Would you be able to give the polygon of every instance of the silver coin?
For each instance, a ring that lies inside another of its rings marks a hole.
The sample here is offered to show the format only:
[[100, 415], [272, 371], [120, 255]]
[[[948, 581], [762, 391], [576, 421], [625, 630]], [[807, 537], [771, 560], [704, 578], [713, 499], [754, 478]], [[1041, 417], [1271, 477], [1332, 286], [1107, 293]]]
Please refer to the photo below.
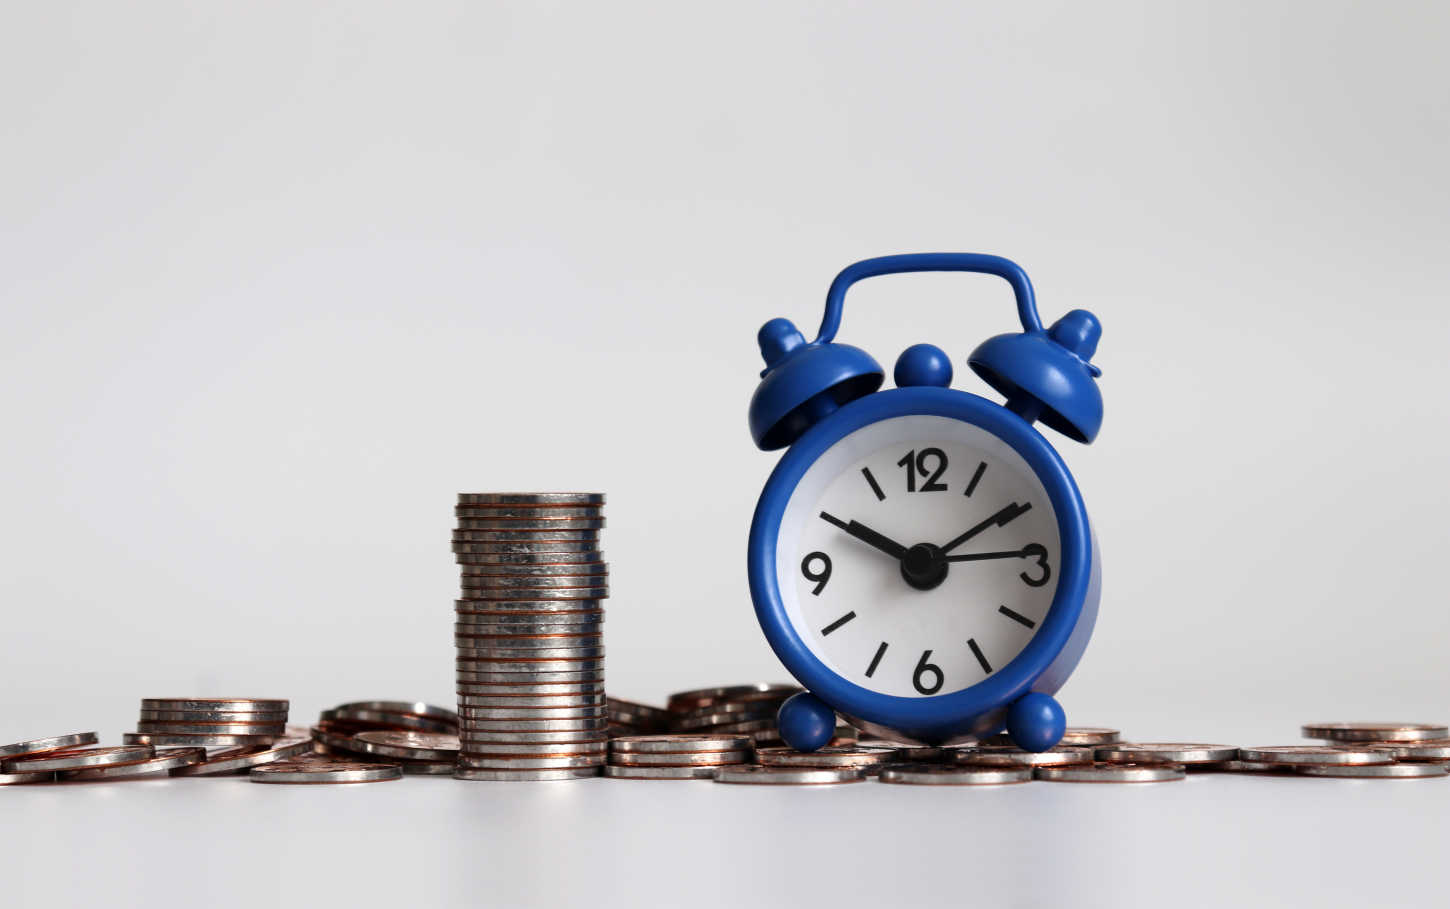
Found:
[[525, 744], [578, 744], [608, 742], [607, 738], [602, 732], [585, 730], [549, 731], [526, 730], [520, 731], [464, 731], [460, 735], [462, 750], [466, 752], [474, 750], [487, 751], [494, 745]]
[[138, 721], [136, 731], [140, 733], [157, 734], [220, 735], [258, 735], [283, 736], [285, 729], [285, 723], [267, 724], [229, 723], [191, 723], [167, 721]]
[[361, 731], [353, 737], [356, 747], [363, 752], [384, 757], [400, 758], [412, 761], [448, 761], [456, 758], [461, 747], [457, 735], [408, 731], [378, 731]]
[[457, 716], [454, 711], [446, 707], [432, 705], [424, 702], [409, 702], [397, 700], [374, 700], [370, 701], [355, 701], [339, 705], [332, 710], [341, 718], [353, 713], [381, 713], [400, 714], [412, 717], [427, 718], [447, 722], [457, 722]]
[[735, 735], [684, 734], [659, 734], [619, 737], [611, 740], [611, 751], [618, 753], [684, 753], [747, 750], [753, 746], [749, 736]]
[[554, 720], [510, 719], [486, 720], [469, 718], [461, 728], [461, 739], [466, 742], [472, 739], [480, 733], [512, 732], [516, 733], [533, 732], [601, 732], [607, 727], [607, 721], [602, 718], [587, 718], [579, 718]]
[[141, 710], [210, 710], [238, 712], [287, 713], [290, 707], [289, 701], [281, 699], [222, 698], [146, 698], [141, 701]]
[[1404, 779], [1411, 778], [1434, 778], [1445, 777], [1450, 771], [1446, 764], [1425, 762], [1368, 765], [1308, 765], [1297, 767], [1299, 775], [1326, 777], [1355, 778]]
[[1418, 742], [1376, 743], [1367, 743], [1355, 747], [1387, 753], [1402, 761], [1450, 761], [1450, 740], [1427, 740]]
[[528, 620], [535, 616], [552, 618], [556, 614], [603, 614], [604, 600], [599, 600], [553, 599], [524, 599], [502, 600], [460, 599], [455, 601], [455, 621], [462, 621], [459, 617], [468, 615], [512, 617]]
[[1187, 765], [1216, 763], [1236, 759], [1239, 755], [1239, 749], [1233, 746], [1210, 744], [1180, 743], [1121, 743], [1098, 748], [1095, 752], [1096, 760], [1100, 762], [1127, 763], [1174, 763]]
[[679, 692], [669, 695], [667, 709], [673, 712], [689, 711], [718, 702], [737, 701], [764, 698], [777, 698], [782, 700], [803, 690], [800, 686], [778, 683], [756, 683], [750, 684], [698, 689]]
[[608, 765], [603, 768], [602, 775], [608, 778], [643, 780], [707, 780], [712, 779], [717, 766], [688, 767], [632, 766]]
[[1450, 728], [1440, 724], [1404, 723], [1325, 723], [1305, 725], [1302, 730], [1303, 735], [1308, 738], [1329, 740], [1337, 742], [1389, 742], [1429, 740], [1450, 738]]
[[751, 756], [751, 750], [739, 750], [735, 751], [701, 752], [668, 754], [650, 753], [615, 753], [610, 755], [609, 763], [619, 766], [719, 766], [749, 763]]
[[404, 775], [423, 775], [452, 776], [458, 767], [455, 761], [402, 761], [400, 765]]
[[[562, 662], [577, 664], [587, 662], [601, 662], [604, 655], [604, 646], [557, 647], [551, 648], [455, 647], [455, 658], [457, 662], [470, 661], [476, 664], [501, 664], [505, 667], [512, 663], [525, 662], [531, 663]], [[498, 666], [485, 667], [480, 665], [472, 670], [484, 669], [496, 671]]]
[[1111, 744], [1119, 742], [1121, 734], [1119, 730], [1105, 727], [1068, 727], [1059, 743], [1065, 746], [1095, 746]]
[[814, 752], [801, 752], [789, 747], [776, 747], [758, 748], [756, 752], [757, 762], [763, 766], [800, 767], [851, 767], [865, 769], [878, 767], [896, 761], [896, 749], [888, 747], [857, 746], [826, 746]]
[[55, 772], [84, 769], [138, 760], [154, 756], [156, 750], [148, 745], [91, 747], [4, 760], [0, 765], [0, 771], [11, 773]]
[[879, 780], [884, 783], [915, 785], [997, 785], [1027, 782], [1033, 779], [1034, 769], [1028, 766], [1014, 767], [977, 767], [957, 765], [921, 763], [892, 763], [880, 768]]
[[579, 563], [479, 564], [459, 564], [460, 577], [495, 578], [552, 578], [574, 576], [594, 578], [608, 574], [608, 563], [602, 561]]
[[[531, 629], [576, 629], [580, 632], [596, 629], [601, 631], [605, 616], [602, 611], [583, 612], [572, 611], [549, 613], [538, 615], [507, 613], [481, 614], [471, 613], [455, 614], [455, 632], [473, 633], [554, 633], [547, 631], [535, 631]], [[558, 633], [577, 633], [562, 630]]]
[[[524, 646], [534, 646], [533, 642], [543, 641], [554, 646], [571, 646], [583, 639], [589, 647], [602, 645], [602, 628], [598, 625], [577, 625], [533, 626], [530, 630], [518, 626], [484, 626], [472, 625], [456, 626], [455, 637], [455, 645], [472, 645], [476, 643], [490, 644], [495, 642], [512, 646], [514, 641], [522, 641]], [[502, 634], [491, 633], [505, 628], [516, 628], [520, 630]]]
[[495, 602], [545, 601], [552, 600], [575, 602], [593, 602], [609, 597], [609, 591], [607, 586], [589, 587], [547, 588], [539, 587], [530, 588], [490, 589], [465, 587], [463, 591], [468, 599], [485, 604], [490, 609]]
[[548, 657], [540, 657], [532, 659], [477, 659], [469, 657], [455, 659], [455, 669], [469, 672], [525, 674], [542, 672], [553, 673], [563, 672], [574, 673], [603, 671], [603, 660], [599, 658], [587, 659], [563, 659]]
[[0, 759], [16, 757], [74, 748], [87, 745], [95, 745], [98, 741], [97, 733], [92, 731], [37, 739], [0, 746]]
[[491, 755], [487, 756], [471, 755], [464, 766], [470, 769], [519, 770], [567, 769], [603, 766], [604, 756], [586, 754], [568, 756], [544, 757]]
[[598, 777], [600, 768], [596, 767], [547, 770], [501, 770], [461, 768], [454, 773], [454, 779], [473, 781], [519, 782], [570, 780]]
[[456, 531], [529, 531], [553, 533], [557, 531], [597, 531], [607, 526], [607, 521], [604, 517], [555, 519], [525, 518], [521, 519], [465, 517], [460, 516], [455, 519]]
[[1212, 769], [1222, 772], [1229, 773], [1284, 774], [1293, 774], [1294, 766], [1276, 763], [1256, 762], [1237, 760], [1230, 760], [1216, 765], [1212, 765]]
[[252, 782], [264, 783], [332, 784], [386, 781], [399, 779], [403, 776], [401, 767], [394, 763], [333, 762], [329, 763], [309, 763], [290, 761], [280, 761], [255, 767], [250, 770], [249, 776]]
[[288, 721], [288, 714], [235, 713], [229, 712], [151, 710], [141, 710], [138, 717], [142, 721], [154, 721], [196, 723], [232, 723], [255, 724], [259, 723], [284, 724]]
[[330, 721], [345, 721], [397, 727], [427, 732], [451, 732], [457, 725], [456, 713], [453, 720], [382, 711], [361, 710], [353, 708], [345, 710], [327, 710], [320, 713], [320, 719]]
[[596, 634], [526, 636], [520, 635], [455, 635], [455, 649], [471, 651], [512, 650], [571, 650], [603, 648], [602, 634]]
[[1181, 765], [1166, 763], [1140, 764], [1125, 763], [1095, 764], [1035, 768], [1034, 773], [1036, 779], [1055, 782], [1084, 783], [1141, 783], [1183, 780], [1186, 776], [1185, 768]]
[[604, 707], [606, 698], [602, 690], [594, 693], [583, 693], [567, 695], [521, 696], [465, 695], [458, 698], [460, 708], [540, 708], [547, 709]]
[[475, 745], [467, 752], [462, 754], [459, 759], [460, 764], [467, 765], [472, 760], [485, 760], [491, 756], [522, 756], [551, 757], [577, 755], [593, 755], [602, 756], [607, 754], [608, 741], [592, 742], [551, 743], [528, 743], [516, 744], [492, 742], [484, 745]]
[[489, 504], [468, 503], [456, 505], [454, 509], [455, 517], [494, 519], [557, 520], [596, 519], [604, 517], [604, 509], [599, 506], [584, 506]]
[[983, 746], [957, 755], [958, 762], [965, 765], [1004, 767], [1040, 767], [1091, 764], [1094, 758], [1092, 748], [1058, 746], [1043, 752], [1030, 752], [1011, 746]]
[[122, 737], [123, 745], [144, 745], [174, 747], [198, 746], [203, 747], [252, 746], [268, 746], [284, 736], [274, 735], [200, 735], [145, 733], [124, 733]]
[[[535, 568], [546, 574], [563, 572], [573, 568], [575, 573], [608, 573], [609, 563], [604, 560], [601, 552], [596, 551], [589, 553], [509, 554], [475, 554], [455, 553], [455, 562], [461, 569], [477, 569], [474, 574], [505, 574], [534, 573]], [[509, 557], [519, 561], [499, 562], [498, 558]]]
[[53, 782], [57, 776], [52, 772], [26, 772], [24, 773], [0, 773], [0, 786], [10, 785]]
[[[603, 551], [597, 547], [567, 548], [561, 551], [497, 551], [492, 544], [453, 543], [452, 548], [458, 564], [482, 567], [493, 566], [504, 568], [533, 567], [555, 567], [569, 565], [592, 566], [607, 565]], [[571, 547], [575, 544], [563, 543], [564, 547]]]
[[522, 720], [545, 720], [550, 721], [576, 719], [606, 718], [605, 710], [602, 706], [536, 708], [500, 707], [465, 707], [460, 709], [464, 721]]
[[1238, 749], [1239, 758], [1244, 761], [1282, 764], [1337, 765], [1382, 764], [1391, 763], [1394, 759], [1392, 755], [1367, 749], [1358, 749], [1341, 746], [1271, 746]]
[[500, 492], [496, 493], [458, 493], [458, 504], [529, 505], [549, 505], [565, 506], [604, 505], [607, 497], [604, 493], [563, 492]]
[[813, 768], [809, 769], [766, 767], [745, 764], [745, 766], [720, 768], [715, 771], [714, 780], [718, 783], [768, 785], [814, 785], [862, 782], [866, 777], [859, 768]]
[[520, 544], [531, 543], [535, 544], [588, 543], [591, 548], [598, 548], [601, 531], [593, 529], [500, 530], [479, 530], [455, 529], [452, 533], [452, 542], [457, 543], [491, 543], [496, 544], [515, 543]]
[[349, 753], [351, 760], [363, 752], [355, 739], [355, 733], [344, 733], [321, 727], [313, 727], [311, 734], [312, 740], [324, 746], [331, 751]]
[[81, 781], [126, 778], [155, 774], [164, 775], [169, 771], [199, 764], [206, 760], [206, 749], [198, 747], [184, 747], [159, 751], [151, 757], [81, 770], [58, 773], [60, 779]]
[[549, 557], [557, 555], [591, 556], [602, 559], [603, 555], [598, 539], [567, 540], [483, 541], [460, 541], [456, 539], [451, 544], [452, 551], [459, 557], [476, 556], [487, 558], [518, 557]]
[[[606, 574], [586, 575], [521, 576], [517, 577], [482, 576], [460, 576], [460, 586], [464, 595], [475, 599], [508, 599], [550, 597], [565, 591], [586, 590], [607, 590], [609, 579]], [[607, 597], [608, 593], [601, 593], [600, 597]], [[574, 599], [585, 598], [576, 595]]]
[[485, 671], [459, 669], [455, 671], [458, 693], [489, 693], [497, 686], [538, 687], [542, 690], [561, 691], [568, 687], [579, 687], [585, 690], [600, 690], [597, 686], [602, 685], [604, 680], [603, 670], [599, 668], [584, 670], [551, 670], [517, 669], [517, 663], [504, 668]]
[[214, 754], [209, 754], [205, 761], [197, 764], [180, 767], [172, 771], [172, 776], [210, 776], [230, 773], [281, 760], [288, 760], [312, 751], [312, 739], [291, 739], [270, 747], [243, 746], [225, 749]]

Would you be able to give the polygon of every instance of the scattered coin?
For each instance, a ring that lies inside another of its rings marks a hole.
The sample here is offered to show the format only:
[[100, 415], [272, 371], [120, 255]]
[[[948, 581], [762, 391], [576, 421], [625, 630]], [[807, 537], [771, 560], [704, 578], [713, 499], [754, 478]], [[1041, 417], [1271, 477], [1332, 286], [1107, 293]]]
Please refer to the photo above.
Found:
[[82, 732], [32, 740], [0, 746], [0, 759], [11, 758], [97, 744], [98, 740], [96, 732]]
[[1028, 766], [1016, 767], [979, 767], [956, 765], [917, 763], [890, 763], [880, 769], [880, 781], [884, 783], [919, 785], [995, 785], [1027, 782], [1033, 779], [1033, 768]]
[[[551, 757], [584, 754], [605, 755], [608, 751], [608, 742], [602, 739], [592, 742], [541, 743], [537, 742], [514, 743], [502, 742], [488, 742], [475, 745], [475, 750], [469, 751], [471, 756], [484, 759], [496, 755], [511, 755], [545, 757]], [[459, 759], [460, 763], [468, 763], [470, 756], [464, 756]]]
[[397, 764], [346, 762], [316, 763], [312, 762], [281, 761], [251, 768], [249, 776], [253, 783], [288, 783], [313, 784], [376, 782], [400, 779], [403, 775], [401, 767]]
[[123, 744], [130, 745], [144, 744], [158, 747], [197, 746], [203, 747], [258, 746], [272, 745], [281, 736], [275, 735], [188, 735], [149, 733], [125, 733], [122, 737]]
[[354, 718], [368, 720], [372, 720], [375, 714], [382, 714], [410, 718], [428, 719], [456, 725], [459, 719], [455, 711], [421, 702], [412, 702], [384, 700], [350, 702], [338, 706], [331, 711], [340, 719]]
[[603, 768], [603, 775], [608, 778], [642, 780], [687, 780], [712, 779], [717, 766], [631, 766], [611, 764]]
[[141, 710], [180, 710], [191, 711], [195, 710], [208, 711], [287, 713], [290, 706], [289, 701], [275, 699], [227, 698], [146, 698], [141, 701]]
[[159, 721], [137, 721], [137, 732], [144, 734], [179, 735], [259, 735], [280, 736], [284, 734], [286, 724], [278, 723], [257, 724], [243, 723], [190, 723]]
[[153, 756], [136, 760], [109, 764], [88, 769], [61, 772], [57, 775], [61, 780], [90, 780], [121, 779], [147, 775], [165, 775], [169, 771], [199, 764], [206, 760], [206, 749], [199, 747], [183, 747], [159, 751]]
[[750, 737], [737, 735], [681, 734], [661, 734], [618, 737], [610, 741], [610, 750], [619, 753], [685, 753], [747, 750], [754, 745]]
[[675, 753], [623, 753], [617, 752], [609, 755], [609, 764], [621, 766], [716, 766], [749, 763], [752, 752], [748, 750], [731, 751]]
[[592, 754], [564, 755], [545, 757], [537, 757], [518, 755], [473, 754], [461, 765], [473, 769], [512, 770], [534, 770], [594, 768], [596, 772], [601, 763], [598, 755]]
[[1410, 763], [1345, 765], [1305, 765], [1297, 768], [1299, 774], [1307, 776], [1349, 778], [1406, 779], [1411, 778], [1443, 778], [1450, 772], [1450, 768], [1443, 763], [1409, 762]]
[[459, 767], [454, 774], [454, 778], [459, 780], [511, 782], [555, 781], [583, 779], [597, 777], [601, 771], [598, 766], [580, 768], [535, 770], [504, 770], [469, 768]]
[[149, 758], [156, 753], [150, 745], [128, 745], [126, 746], [88, 747], [27, 757], [6, 759], [0, 766], [0, 770], [9, 773], [55, 772], [85, 769]]
[[313, 744], [310, 739], [294, 739], [268, 747], [247, 746], [228, 748], [209, 755], [205, 761], [192, 765], [179, 767], [172, 771], [172, 776], [209, 776], [230, 773], [282, 760], [288, 760], [310, 752]]
[[857, 746], [826, 746], [814, 752], [800, 752], [788, 747], [771, 747], [758, 749], [756, 753], [758, 762], [763, 766], [821, 768], [855, 768], [871, 773], [896, 760], [897, 748], [855, 745]]
[[1356, 749], [1340, 746], [1270, 746], [1238, 749], [1239, 760], [1254, 762], [1285, 764], [1338, 765], [1389, 764], [1395, 759], [1386, 753], [1365, 749]]
[[958, 763], [966, 765], [1002, 767], [1036, 767], [1091, 764], [1094, 758], [1092, 748], [1067, 747], [1057, 746], [1044, 752], [1031, 752], [1012, 746], [982, 746], [971, 750], [962, 750], [957, 755]]
[[1082, 783], [1140, 783], [1182, 780], [1187, 776], [1183, 765], [1163, 763], [1143, 764], [1121, 763], [1099, 763], [1095, 764], [1036, 768], [1034, 774], [1036, 779], [1057, 782]]
[[733, 702], [753, 699], [782, 701], [803, 690], [799, 686], [773, 683], [758, 683], [749, 685], [741, 685], [699, 689], [675, 693], [669, 696], [667, 707], [671, 712], [684, 712], [722, 702]]
[[736, 767], [717, 768], [713, 779], [718, 783], [765, 785], [814, 785], [862, 782], [866, 777], [859, 768], [816, 768], [808, 769], [767, 767], [748, 765]]
[[1233, 746], [1189, 743], [1121, 743], [1097, 748], [1094, 754], [1098, 762], [1143, 764], [1158, 763], [1170, 763], [1187, 765], [1202, 764], [1212, 764], [1235, 759], [1239, 756], [1239, 749]]
[[1450, 761], [1450, 740], [1427, 740], [1414, 742], [1368, 743], [1356, 745], [1356, 747], [1390, 754], [1399, 761]]
[[1228, 773], [1275, 774], [1294, 774], [1294, 766], [1276, 763], [1235, 760], [1231, 760], [1215, 766], [1218, 771]]
[[366, 753], [387, 757], [403, 758], [412, 761], [449, 761], [457, 758], [460, 747], [457, 735], [408, 731], [365, 731], [357, 734], [354, 739], [359, 749]]
[[1306, 738], [1323, 739], [1338, 742], [1364, 742], [1413, 741], [1450, 738], [1450, 728], [1439, 724], [1403, 723], [1327, 723], [1305, 725], [1301, 731]]
[[1068, 727], [1059, 743], [1065, 746], [1094, 746], [1110, 744], [1119, 742], [1121, 734], [1119, 730], [1105, 727]]
[[54, 781], [56, 777], [53, 772], [22, 772], [20, 773], [0, 773], [0, 786], [50, 782]]

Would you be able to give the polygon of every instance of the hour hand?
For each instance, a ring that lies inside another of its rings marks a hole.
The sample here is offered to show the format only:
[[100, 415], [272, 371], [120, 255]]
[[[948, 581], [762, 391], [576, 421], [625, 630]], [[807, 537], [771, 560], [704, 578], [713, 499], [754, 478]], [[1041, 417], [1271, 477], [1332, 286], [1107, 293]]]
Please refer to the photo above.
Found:
[[899, 560], [906, 555], [907, 547], [854, 520], [847, 522], [823, 511], [820, 517], [854, 537], [881, 551], [886, 553]]

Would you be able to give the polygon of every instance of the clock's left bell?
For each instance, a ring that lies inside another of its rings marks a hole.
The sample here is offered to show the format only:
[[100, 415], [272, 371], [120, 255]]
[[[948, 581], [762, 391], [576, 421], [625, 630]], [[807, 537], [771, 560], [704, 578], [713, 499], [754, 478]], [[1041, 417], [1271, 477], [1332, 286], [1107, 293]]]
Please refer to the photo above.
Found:
[[884, 370], [868, 353], [854, 346], [831, 342], [808, 344], [799, 330], [788, 319], [777, 318], [766, 322], [757, 335], [766, 367], [749, 407], [749, 424], [753, 440], [762, 450], [774, 450], [790, 445], [811, 426], [843, 405], [878, 390], [884, 380]]

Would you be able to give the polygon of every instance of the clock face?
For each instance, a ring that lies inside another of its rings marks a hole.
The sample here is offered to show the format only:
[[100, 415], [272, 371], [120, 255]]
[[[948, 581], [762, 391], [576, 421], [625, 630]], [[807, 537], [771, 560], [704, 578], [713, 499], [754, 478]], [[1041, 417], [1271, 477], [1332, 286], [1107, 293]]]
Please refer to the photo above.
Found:
[[1061, 567], [1057, 517], [1041, 482], [1019, 454], [999, 438], [970, 423], [936, 416], [908, 415], [869, 424], [838, 440], [811, 465], [792, 492], [779, 527], [776, 568], [783, 606], [800, 639], [835, 673], [858, 685], [886, 695], [916, 697], [943, 695], [975, 685], [998, 671], [1020, 653], [1040, 627], [1053, 600]]

